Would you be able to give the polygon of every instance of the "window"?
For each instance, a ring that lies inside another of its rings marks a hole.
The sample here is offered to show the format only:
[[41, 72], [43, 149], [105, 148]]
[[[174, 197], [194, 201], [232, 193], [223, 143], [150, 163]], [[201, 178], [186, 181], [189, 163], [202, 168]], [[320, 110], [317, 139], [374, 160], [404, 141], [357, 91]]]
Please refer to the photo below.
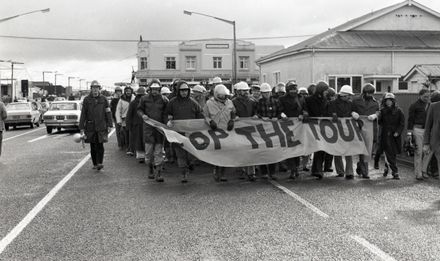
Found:
[[196, 68], [196, 56], [186, 56], [186, 69], [189, 70], [187, 69], [191, 70], [195, 70]]
[[216, 69], [221, 69], [222, 67], [222, 57], [213, 57], [213, 68]]
[[404, 76], [403, 78], [402, 76], [399, 80], [399, 85], [398, 89], [401, 90], [408, 90], [408, 82], [403, 81]]
[[148, 68], [147, 65], [147, 57], [141, 57], [140, 60], [140, 69], [143, 70]]
[[280, 82], [280, 72], [274, 72], [273, 74], [275, 82], [273, 83], [276, 84]]
[[240, 56], [239, 59], [240, 69], [249, 69], [249, 56]]
[[353, 93], [361, 93], [362, 85], [362, 77], [360, 76], [329, 76], [328, 78], [329, 86], [333, 88], [338, 92], [343, 85], [349, 85], [353, 88]]
[[166, 69], [176, 69], [176, 61], [175, 57], [166, 57]]

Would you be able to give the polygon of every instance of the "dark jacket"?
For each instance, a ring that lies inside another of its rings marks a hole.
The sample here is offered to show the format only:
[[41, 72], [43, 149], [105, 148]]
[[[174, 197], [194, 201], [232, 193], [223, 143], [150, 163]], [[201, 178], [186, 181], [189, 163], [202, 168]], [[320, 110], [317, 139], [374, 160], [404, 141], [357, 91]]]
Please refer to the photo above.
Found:
[[305, 107], [305, 102], [303, 98], [299, 96], [292, 96], [288, 93], [286, 93], [286, 95], [280, 97], [279, 100], [282, 106], [283, 110], [287, 117], [298, 117], [298, 116], [303, 114], [303, 111]]
[[368, 99], [364, 99], [364, 95], [361, 95], [353, 99], [353, 101], [354, 111], [360, 115], [366, 115], [366, 116], [374, 114], [378, 111], [379, 111], [379, 105], [378, 101], [374, 98]]
[[407, 128], [409, 130], [413, 130], [415, 124], [416, 125], [422, 125], [423, 129], [425, 127], [426, 117], [427, 115], [428, 103], [423, 102], [420, 98], [416, 102], [410, 105], [409, 110]]
[[166, 114], [173, 116], [173, 120], [199, 119], [204, 119], [202, 109], [198, 103], [193, 99], [189, 97], [189, 91], [187, 97], [181, 97], [179, 90], [177, 90], [177, 96], [171, 99], [167, 106], [166, 110]]
[[431, 104], [428, 110], [425, 129], [424, 138], [424, 144], [426, 145], [430, 144], [431, 150], [436, 151], [440, 150], [440, 102], [436, 102]]
[[279, 100], [272, 96], [271, 96], [267, 99], [263, 97], [258, 101], [257, 108], [257, 113], [258, 117], [267, 117], [271, 119], [276, 118], [280, 119], [281, 117], [281, 113], [283, 112], [283, 108]]
[[[381, 128], [380, 137], [380, 141], [386, 150], [390, 150], [392, 153], [397, 154], [401, 153], [401, 147], [402, 143], [401, 138], [401, 134], [404, 128], [405, 122], [403, 111], [397, 106], [392, 106], [391, 108], [387, 107], [382, 108], [379, 115], [378, 122]], [[393, 137], [394, 133], [398, 133], [399, 136]]]
[[354, 111], [354, 107], [352, 102], [350, 101], [344, 101], [339, 97], [334, 100], [329, 102], [328, 105], [327, 110], [328, 116], [333, 116], [334, 113], [338, 117], [351, 117], [351, 113]]
[[134, 149], [137, 151], [144, 151], [145, 147], [145, 144], [143, 136], [143, 120], [137, 113], [137, 109], [140, 101], [143, 95], [136, 95], [135, 99], [131, 102], [130, 101], [129, 107], [127, 113], [126, 120], [127, 128], [129, 128], [130, 132], [130, 139], [132, 139], [134, 145]]
[[112, 126], [111, 111], [107, 100], [102, 94], [94, 98], [91, 94], [84, 98], [81, 113], [79, 127], [80, 130], [84, 130], [86, 137], [85, 142], [90, 143], [102, 143], [108, 141], [108, 128]]
[[119, 102], [120, 98], [113, 98], [110, 103], [111, 113], [113, 121], [116, 122], [115, 114], [118, 102]]
[[251, 117], [257, 114], [257, 107], [256, 105], [257, 103], [249, 97], [244, 97], [238, 96], [234, 98], [233, 97], [232, 101], [236, 110], [236, 115], [240, 117]]
[[303, 110], [307, 111], [310, 117], [322, 117], [327, 116], [327, 106], [328, 100], [324, 97], [320, 97], [316, 95], [314, 95], [306, 97], [305, 104], [305, 109]]
[[[152, 119], [165, 124], [167, 120], [166, 109], [168, 102], [167, 98], [159, 94], [154, 96], [150, 94], [146, 94], [146, 95], [142, 97], [139, 103], [137, 110], [138, 115], [141, 117], [145, 115]], [[155, 128], [145, 123], [143, 124], [144, 138], [145, 142], [153, 144], [156, 143], [162, 143], [163, 137]]]

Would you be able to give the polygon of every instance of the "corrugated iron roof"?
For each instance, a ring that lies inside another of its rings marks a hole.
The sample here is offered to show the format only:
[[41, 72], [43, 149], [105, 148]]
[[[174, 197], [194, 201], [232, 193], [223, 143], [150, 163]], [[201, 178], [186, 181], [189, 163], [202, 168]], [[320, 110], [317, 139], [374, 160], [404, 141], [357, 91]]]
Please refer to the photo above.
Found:
[[427, 64], [424, 64], [420, 65], [416, 65], [415, 67], [425, 74], [427, 76], [433, 76], [435, 77], [440, 76], [440, 64], [433, 64], [425, 65]]

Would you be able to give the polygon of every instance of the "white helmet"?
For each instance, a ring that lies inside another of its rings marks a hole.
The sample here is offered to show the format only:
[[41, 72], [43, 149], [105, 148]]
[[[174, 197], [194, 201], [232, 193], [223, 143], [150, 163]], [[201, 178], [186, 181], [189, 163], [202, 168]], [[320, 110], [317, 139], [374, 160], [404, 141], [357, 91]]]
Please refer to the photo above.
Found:
[[395, 99], [395, 95], [392, 93], [386, 93], [384, 97], [384, 101], [386, 99], [393, 99], [394, 100]]
[[222, 83], [222, 79], [219, 77], [214, 77], [212, 83], [213, 84], [221, 84]]
[[206, 92], [206, 88], [204, 86], [200, 85], [195, 85], [192, 89], [192, 91], [197, 92], [204, 93]]
[[348, 85], [343, 85], [340, 90], [339, 93], [341, 95], [354, 95], [353, 90], [352, 92], [352, 87]]
[[260, 86], [260, 91], [261, 93], [266, 92], [270, 92], [272, 91], [272, 87], [267, 83], [262, 83]]
[[298, 89], [298, 93], [303, 94], [303, 93], [308, 94], [309, 94], [307, 88], [303, 87], [301, 87]]
[[238, 82], [240, 83], [235, 84], [235, 90], [250, 90], [250, 89], [249, 85], [245, 82], [243, 81]]
[[164, 87], [161, 88], [161, 93], [162, 95], [167, 94], [171, 94], [171, 92], [169, 88], [164, 86]]
[[215, 96], [220, 95], [229, 95], [230, 93], [226, 86], [222, 84], [218, 84], [214, 89], [214, 94]]

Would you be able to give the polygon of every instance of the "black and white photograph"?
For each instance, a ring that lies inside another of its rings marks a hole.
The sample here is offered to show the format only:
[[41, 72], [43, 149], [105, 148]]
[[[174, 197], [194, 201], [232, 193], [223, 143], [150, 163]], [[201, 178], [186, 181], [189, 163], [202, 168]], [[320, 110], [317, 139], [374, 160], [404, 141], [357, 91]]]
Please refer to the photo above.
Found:
[[67, 0], [11, 1], [1, 0], [0, 5], [0, 260], [183, 260], [382, 260], [440, 260], [440, 2], [432, 0], [311, 1], [295, 0], [218, 1], [210, 0], [93, 0]]

